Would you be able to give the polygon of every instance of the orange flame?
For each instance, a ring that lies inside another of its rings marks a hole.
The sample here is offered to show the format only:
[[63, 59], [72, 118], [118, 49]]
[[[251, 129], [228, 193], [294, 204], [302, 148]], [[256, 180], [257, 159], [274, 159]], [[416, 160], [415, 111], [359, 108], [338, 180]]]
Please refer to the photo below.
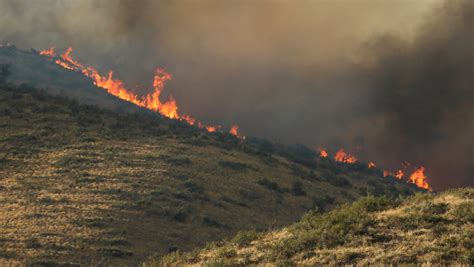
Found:
[[[157, 69], [154, 77], [153, 86], [153, 92], [141, 98], [126, 88], [121, 80], [114, 79], [112, 70], [109, 72], [107, 76], [102, 76], [95, 68], [82, 66], [82, 64], [72, 58], [73, 49], [70, 46], [59, 58], [55, 60], [55, 63], [66, 69], [80, 72], [84, 75], [92, 79], [95, 85], [106, 90], [109, 93], [123, 100], [125, 100], [141, 107], [149, 109], [159, 113], [168, 118], [184, 121], [191, 125], [196, 125], [200, 128], [206, 129], [209, 132], [216, 132], [221, 126], [204, 125], [199, 121], [188, 115], [181, 115], [178, 111], [178, 106], [175, 99], [171, 96], [166, 102], [161, 102], [160, 95], [164, 88], [165, 82], [172, 79], [172, 75], [161, 69]], [[54, 47], [49, 48], [51, 49], [40, 51], [40, 55], [55, 58]], [[230, 133], [236, 136], [240, 137], [237, 131], [239, 126], [235, 125], [231, 128]]]
[[328, 156], [328, 154], [326, 150], [322, 148], [318, 148], [319, 153], [320, 157], [325, 158], [329, 157]]
[[402, 170], [398, 170], [395, 174], [394, 177], [395, 177], [400, 180], [403, 178], [404, 174]]
[[230, 129], [229, 133], [235, 136], [239, 136], [238, 132], [239, 126], [237, 125], [232, 125], [231, 129]]
[[216, 132], [217, 128], [214, 126], [207, 126], [205, 127], [208, 132], [213, 133], [211, 132]]
[[426, 189], [431, 191], [432, 190], [427, 181], [428, 177], [424, 174], [425, 169], [422, 165], [421, 167], [417, 169], [410, 175], [409, 180], [412, 183], [418, 186], [418, 187]]
[[356, 163], [358, 160], [355, 156], [348, 154], [343, 150], [345, 149], [340, 149], [336, 154], [334, 157], [334, 160], [339, 162], [350, 163]]
[[373, 162], [369, 162], [368, 164], [368, 168], [375, 168], [376, 166], [377, 165]]
[[39, 54], [45, 56], [51, 57], [55, 57], [54, 47], [52, 47], [49, 49], [40, 51]]
[[388, 171], [384, 170], [383, 173], [383, 177], [387, 177], [388, 176], [392, 174]]

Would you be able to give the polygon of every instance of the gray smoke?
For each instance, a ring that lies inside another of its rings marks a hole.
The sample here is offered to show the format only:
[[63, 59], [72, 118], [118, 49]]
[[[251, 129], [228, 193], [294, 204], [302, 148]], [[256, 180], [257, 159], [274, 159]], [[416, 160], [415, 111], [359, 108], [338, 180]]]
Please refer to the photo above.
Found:
[[164, 92], [176, 98], [182, 111], [206, 122], [227, 125], [238, 123], [243, 133], [285, 143], [303, 143], [312, 147], [325, 146], [333, 150], [343, 147], [366, 160], [372, 160], [389, 169], [396, 169], [404, 159], [426, 167], [432, 183], [437, 189], [473, 184], [474, 162], [471, 155], [474, 151], [473, 20], [474, 2], [469, 0], [451, 1], [308, 1], [220, 1], [208, 0], [202, 1], [106, 0], [98, 1], [88, 0], [68, 1], [0, 0], [0, 40], [9, 41], [21, 47], [43, 49], [53, 45], [61, 49], [72, 46], [77, 50], [76, 58], [105, 72], [111, 69], [130, 87], [141, 93], [146, 93], [151, 84], [154, 68], [163, 67], [175, 76]]

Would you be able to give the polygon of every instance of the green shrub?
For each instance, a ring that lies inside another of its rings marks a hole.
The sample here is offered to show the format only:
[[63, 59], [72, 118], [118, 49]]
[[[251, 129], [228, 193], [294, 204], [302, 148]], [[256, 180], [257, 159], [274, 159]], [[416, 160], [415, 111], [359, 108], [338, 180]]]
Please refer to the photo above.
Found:
[[454, 217], [456, 222], [467, 223], [474, 223], [474, 202], [470, 201], [472, 202], [466, 202], [462, 203], [455, 208], [452, 212], [452, 214]]
[[260, 236], [260, 234], [255, 231], [239, 231], [236, 235], [231, 241], [233, 243], [239, 246], [240, 247], [244, 247], [250, 245], [251, 242], [259, 238]]

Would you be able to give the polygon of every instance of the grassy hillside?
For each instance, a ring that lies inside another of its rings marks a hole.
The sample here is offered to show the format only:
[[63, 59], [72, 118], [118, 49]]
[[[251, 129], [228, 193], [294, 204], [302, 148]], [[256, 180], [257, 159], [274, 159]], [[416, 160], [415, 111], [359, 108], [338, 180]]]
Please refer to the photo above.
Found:
[[326, 213], [308, 212], [299, 222], [277, 231], [260, 233], [252, 231], [238, 233], [235, 237], [229, 240], [210, 244], [204, 249], [184, 254], [175, 251], [160, 260], [149, 262], [147, 266], [159, 266], [166, 264], [224, 266], [252, 265], [281, 266], [327, 264], [356, 264], [361, 265], [405, 263], [412, 264], [474, 264], [474, 188], [465, 189], [454, 190], [435, 195], [424, 193], [402, 199], [391, 199], [384, 197], [364, 197], [351, 204], [346, 204]]
[[147, 112], [129, 113], [118, 113], [80, 104], [76, 101], [48, 94], [24, 86], [0, 85], [0, 215], [0, 264], [17, 263], [45, 264], [49, 263], [106, 264], [138, 264], [153, 254], [162, 255], [174, 250], [187, 251], [203, 245], [207, 242], [232, 236], [240, 230], [265, 230], [283, 226], [295, 221], [305, 212], [315, 207], [325, 210], [367, 194], [404, 195], [419, 191], [416, 187], [391, 178], [383, 178], [379, 170], [367, 169], [364, 164], [347, 165], [316, 157], [310, 150], [300, 147], [287, 147], [260, 140], [244, 141], [225, 133], [209, 133]]

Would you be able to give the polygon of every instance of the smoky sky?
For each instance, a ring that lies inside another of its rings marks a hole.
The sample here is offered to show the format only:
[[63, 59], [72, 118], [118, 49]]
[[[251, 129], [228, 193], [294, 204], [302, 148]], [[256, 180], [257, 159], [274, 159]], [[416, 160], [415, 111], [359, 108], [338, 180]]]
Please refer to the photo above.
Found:
[[417, 166], [424, 165], [435, 189], [474, 185], [474, 94], [473, 71], [474, 2], [469, 0], [381, 1], [370, 0], [352, 1], [301, 0], [249, 1], [220, 1], [88, 0], [66, 1], [0, 0], [0, 41], [9, 41], [20, 47], [41, 49], [53, 46], [61, 50], [73, 45], [76, 58], [103, 71], [114, 70], [115, 75], [139, 93], [148, 93], [155, 67], [163, 67], [174, 76], [166, 87], [165, 96], [172, 94], [177, 100], [181, 111], [205, 122], [228, 126], [236, 122], [244, 135], [263, 137], [287, 144], [302, 143], [314, 148], [320, 146], [334, 150], [343, 147], [366, 160], [372, 160], [388, 169], [396, 169], [406, 160]]

